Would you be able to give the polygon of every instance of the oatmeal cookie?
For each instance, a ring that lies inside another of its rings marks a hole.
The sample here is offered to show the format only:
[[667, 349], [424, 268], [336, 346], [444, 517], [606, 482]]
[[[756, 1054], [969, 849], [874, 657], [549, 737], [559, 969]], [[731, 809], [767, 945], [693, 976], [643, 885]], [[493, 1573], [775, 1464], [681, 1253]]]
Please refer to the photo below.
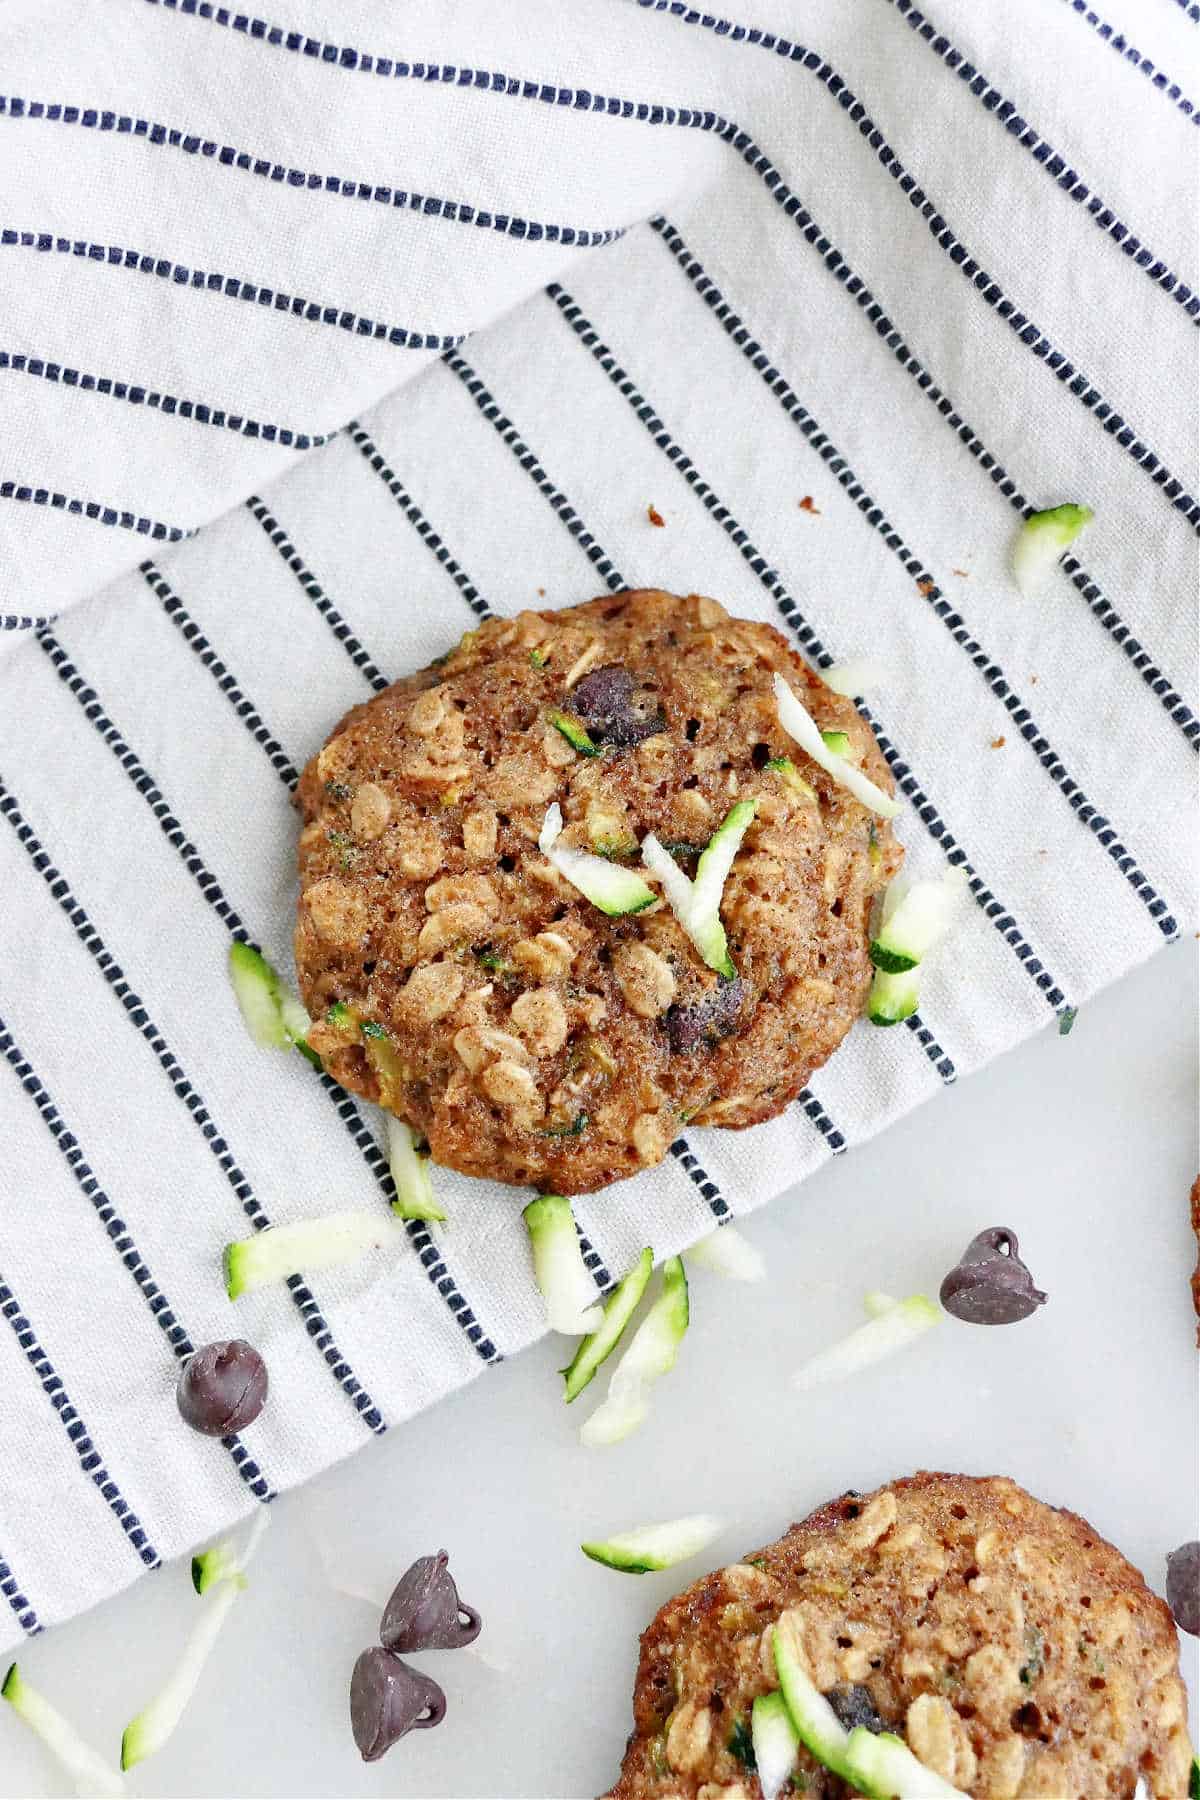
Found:
[[[974, 1800], [1037, 1796], [1068, 1800], [1131, 1800], [1140, 1781], [1153, 1800], [1176, 1800], [1188, 1792], [1190, 1755], [1176, 1634], [1168, 1609], [1124, 1558], [1077, 1515], [1042, 1504], [1006, 1478], [924, 1473], [827, 1504], [766, 1548], [701, 1580], [666, 1604], [643, 1635], [634, 1695], [635, 1726], [611, 1800], [760, 1800], [749, 1734], [754, 1699], [778, 1686], [771, 1633], [778, 1626], [803, 1669], [846, 1725], [896, 1733], [922, 1763]], [[840, 1800], [854, 1792], [801, 1748], [793, 1785], [809, 1800]]]
[[[659, 1162], [684, 1122], [741, 1127], [775, 1116], [792, 1101], [849, 1030], [868, 988], [870, 903], [897, 870], [901, 853], [889, 827], [807, 757], [780, 728], [771, 680], [777, 670], [869, 779], [890, 792], [887, 766], [853, 702], [828, 690], [772, 626], [733, 618], [714, 600], [644, 589], [484, 623], [438, 664], [398, 682], [347, 715], [303, 773], [296, 961], [303, 998], [315, 1023], [309, 1040], [338, 1082], [397, 1113], [428, 1141], [434, 1160], [468, 1173], [565, 1193], [590, 1190]], [[652, 884], [641, 909], [609, 914], [583, 896], [538, 847], [548, 808], [557, 803], [565, 825], [559, 843], [641, 874], [641, 840], [654, 832], [688, 875], [736, 801], [757, 808], [724, 884], [720, 912], [736, 974], [713, 972]]]

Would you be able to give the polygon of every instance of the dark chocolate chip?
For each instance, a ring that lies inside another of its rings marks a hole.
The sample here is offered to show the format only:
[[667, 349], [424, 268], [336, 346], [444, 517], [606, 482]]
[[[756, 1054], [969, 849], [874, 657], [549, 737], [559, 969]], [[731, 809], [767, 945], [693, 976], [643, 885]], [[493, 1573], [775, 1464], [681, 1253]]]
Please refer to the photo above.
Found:
[[662, 730], [664, 722], [660, 714], [651, 716], [637, 710], [633, 704], [633, 678], [622, 664], [611, 664], [592, 670], [577, 683], [570, 696], [571, 707], [586, 723], [595, 738], [621, 748], [631, 747]]
[[202, 1434], [219, 1437], [242, 1430], [260, 1415], [267, 1397], [268, 1375], [264, 1360], [253, 1346], [242, 1340], [212, 1342], [196, 1350], [184, 1366], [177, 1386], [177, 1403], [184, 1422]]
[[428, 1729], [440, 1723], [446, 1714], [446, 1695], [436, 1682], [386, 1650], [374, 1646], [361, 1654], [355, 1663], [350, 1686], [350, 1719], [355, 1742], [365, 1762], [377, 1761], [403, 1736], [413, 1729]]
[[671, 1005], [665, 1017], [671, 1050], [676, 1053], [689, 1053], [729, 1035], [736, 1027], [738, 1016], [747, 997], [747, 985], [740, 976], [728, 981], [721, 980], [700, 1002], [690, 1006]]
[[1017, 1235], [1006, 1227], [989, 1228], [972, 1239], [959, 1263], [944, 1277], [939, 1294], [943, 1308], [964, 1322], [988, 1325], [1001, 1325], [1026, 1318], [1046, 1302], [1047, 1295], [1034, 1285], [1030, 1272], [1020, 1258]]
[[480, 1614], [459, 1600], [455, 1583], [449, 1572], [447, 1552], [443, 1551], [417, 1559], [400, 1579], [386, 1605], [380, 1627], [380, 1641], [387, 1650], [404, 1652], [461, 1647], [475, 1640], [481, 1629]]
[[880, 1733], [884, 1728], [884, 1723], [875, 1706], [870, 1690], [861, 1683], [834, 1687], [825, 1697], [841, 1723], [848, 1731], [861, 1726], [874, 1733]]
[[1180, 1629], [1194, 1636], [1200, 1636], [1200, 1541], [1192, 1540], [1167, 1554], [1166, 1597], [1176, 1623]]
[[582, 677], [572, 690], [572, 699], [575, 710], [590, 723], [600, 724], [610, 718], [629, 711], [633, 687], [632, 676], [623, 664], [610, 664], [593, 669]]

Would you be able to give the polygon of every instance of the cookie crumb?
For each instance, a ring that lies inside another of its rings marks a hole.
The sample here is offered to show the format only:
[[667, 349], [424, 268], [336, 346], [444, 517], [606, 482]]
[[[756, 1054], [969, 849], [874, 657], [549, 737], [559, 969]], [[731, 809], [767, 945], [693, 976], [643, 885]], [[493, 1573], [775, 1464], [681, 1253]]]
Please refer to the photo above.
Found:
[[969, 578], [969, 570], [958, 568], [952, 568], [952, 574], [961, 578]]
[[814, 516], [821, 516], [821, 510], [815, 505], [813, 496], [809, 495], [805, 495], [800, 500], [798, 504], [800, 509]]
[[546, 589], [543, 587], [538, 587], [536, 590], [538, 597], [545, 597], [546, 593]]
[[661, 528], [665, 527], [666, 521], [653, 504], [647, 506], [647, 517], [652, 526]]
[[919, 592], [924, 596], [928, 596], [935, 591], [936, 583], [930, 578], [926, 577], [918, 581], [916, 585]]
[[991, 740], [990, 748], [997, 749], [1004, 747], [1006, 743], [1006, 738], [1003, 734]]

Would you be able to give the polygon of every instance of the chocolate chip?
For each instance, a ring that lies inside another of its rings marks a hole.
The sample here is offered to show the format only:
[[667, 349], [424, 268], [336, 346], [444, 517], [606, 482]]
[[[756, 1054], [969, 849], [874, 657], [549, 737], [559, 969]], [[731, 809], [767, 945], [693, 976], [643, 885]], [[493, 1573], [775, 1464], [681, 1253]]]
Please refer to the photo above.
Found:
[[661, 715], [649, 716], [632, 706], [633, 678], [622, 664], [611, 664], [592, 670], [577, 683], [570, 696], [571, 707], [586, 723], [593, 737], [621, 748], [633, 746], [664, 729]]
[[437, 1683], [384, 1649], [373, 1647], [363, 1652], [355, 1663], [350, 1686], [350, 1719], [355, 1742], [365, 1763], [378, 1760], [403, 1736], [413, 1729], [427, 1729], [440, 1724], [446, 1713], [446, 1697]]
[[253, 1346], [241, 1339], [210, 1343], [196, 1350], [184, 1366], [177, 1386], [177, 1403], [184, 1422], [202, 1434], [219, 1437], [242, 1430], [260, 1415], [267, 1397], [268, 1375], [264, 1360]]
[[705, 1045], [715, 1043], [735, 1030], [738, 1016], [747, 997], [748, 989], [741, 976], [730, 980], [722, 980], [699, 1002], [690, 1006], [672, 1005], [665, 1016], [671, 1051], [677, 1053], [691, 1053]]
[[461, 1647], [475, 1640], [482, 1627], [479, 1613], [459, 1600], [455, 1583], [448, 1570], [448, 1557], [445, 1550], [416, 1560], [399, 1580], [384, 1610], [380, 1628], [380, 1641], [387, 1650], [404, 1652]]
[[824, 1696], [841, 1723], [849, 1731], [861, 1725], [873, 1733], [881, 1732], [885, 1725], [875, 1706], [870, 1690], [861, 1683], [835, 1687]]
[[1200, 1541], [1192, 1540], [1167, 1554], [1166, 1598], [1178, 1627], [1193, 1636], [1200, 1636]]
[[939, 1294], [943, 1308], [964, 1322], [988, 1325], [1001, 1325], [1026, 1318], [1047, 1300], [1046, 1294], [1035, 1287], [1030, 1272], [1020, 1258], [1017, 1235], [1006, 1227], [988, 1228], [972, 1239], [959, 1263], [944, 1277]]

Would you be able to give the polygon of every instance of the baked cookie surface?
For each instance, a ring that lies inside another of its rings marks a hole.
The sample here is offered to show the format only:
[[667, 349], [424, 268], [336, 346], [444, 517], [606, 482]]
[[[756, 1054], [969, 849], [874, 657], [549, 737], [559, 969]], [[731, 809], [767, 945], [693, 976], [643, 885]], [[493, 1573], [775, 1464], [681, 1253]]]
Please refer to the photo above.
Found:
[[[1191, 1276], [1191, 1287], [1194, 1310], [1200, 1320], [1200, 1176], [1198, 1176], [1190, 1192], [1190, 1222], [1197, 1246], [1197, 1260]], [[1197, 1342], [1200, 1346], [1200, 1325], [1197, 1325]]]
[[[309, 1040], [339, 1083], [392, 1109], [428, 1141], [434, 1160], [467, 1173], [565, 1193], [588, 1191], [660, 1161], [684, 1121], [741, 1128], [782, 1112], [850, 1029], [869, 985], [868, 926], [871, 902], [897, 870], [901, 854], [890, 828], [804, 755], [780, 727], [771, 680], [780, 671], [823, 729], [846, 733], [848, 754], [887, 792], [891, 779], [871, 732], [850, 701], [828, 690], [772, 626], [732, 618], [713, 599], [642, 590], [481, 625], [440, 663], [398, 682], [347, 715], [303, 773], [296, 961], [303, 998], [315, 1022]], [[714, 974], [663, 900], [639, 912], [609, 917], [553, 868], [537, 844], [549, 806], [559, 804], [565, 824], [560, 843], [642, 873], [638, 845], [653, 831], [688, 874], [735, 802], [753, 799], [757, 809], [724, 885], [720, 909], [737, 978]], [[790, 756], [799, 782], [767, 765]]]
[[[919, 1760], [973, 1799], [1130, 1800], [1140, 1780], [1153, 1800], [1187, 1795], [1190, 1755], [1176, 1633], [1169, 1611], [1132, 1566], [1081, 1518], [1037, 1501], [1008, 1479], [921, 1473], [864, 1495], [846, 1495], [817, 1511], [765, 1550], [703, 1579], [665, 1604], [643, 1635], [634, 1695], [634, 1729], [612, 1800], [758, 1800], [762, 1790], [747, 1757], [752, 1701], [776, 1686], [771, 1627], [785, 1632], [803, 1668], [844, 1721], [902, 1735]], [[810, 1800], [841, 1800], [850, 1790], [802, 1748], [793, 1784]]]

